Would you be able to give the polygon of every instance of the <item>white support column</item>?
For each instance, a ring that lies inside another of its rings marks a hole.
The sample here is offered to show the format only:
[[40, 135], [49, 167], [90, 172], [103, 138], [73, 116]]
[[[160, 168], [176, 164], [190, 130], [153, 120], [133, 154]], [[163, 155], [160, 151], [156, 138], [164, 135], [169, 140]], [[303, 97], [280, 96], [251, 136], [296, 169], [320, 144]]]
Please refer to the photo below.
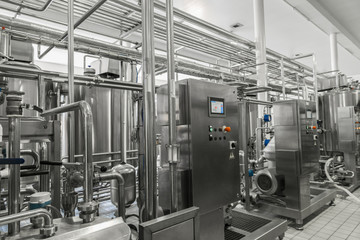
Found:
[[[266, 55], [266, 44], [265, 25], [264, 2], [264, 0], [254, 0], [254, 26], [255, 36], [256, 58], [258, 82], [257, 85], [260, 86], [268, 86], [267, 74]], [[268, 93], [267, 92], [263, 93], [258, 93], [258, 100], [268, 101]], [[260, 117], [262, 117], [263, 111], [264, 106], [259, 106], [258, 112]]]

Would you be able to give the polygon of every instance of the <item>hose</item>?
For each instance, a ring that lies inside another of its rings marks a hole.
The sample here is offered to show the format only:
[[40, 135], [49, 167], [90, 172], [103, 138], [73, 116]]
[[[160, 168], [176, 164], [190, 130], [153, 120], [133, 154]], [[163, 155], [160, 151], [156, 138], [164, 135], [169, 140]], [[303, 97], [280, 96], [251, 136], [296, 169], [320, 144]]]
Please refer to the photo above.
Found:
[[328, 171], [328, 169], [330, 165], [330, 164], [333, 160], [333, 158], [331, 158], [327, 160], [324, 167], [325, 173], [327, 177], [330, 182], [334, 183], [334, 186], [339, 189], [343, 191], [349, 195], [349, 197], [353, 198], [359, 205], [360, 203], [360, 199], [358, 198], [347, 189], [343, 187], [336, 184], [331, 177]]

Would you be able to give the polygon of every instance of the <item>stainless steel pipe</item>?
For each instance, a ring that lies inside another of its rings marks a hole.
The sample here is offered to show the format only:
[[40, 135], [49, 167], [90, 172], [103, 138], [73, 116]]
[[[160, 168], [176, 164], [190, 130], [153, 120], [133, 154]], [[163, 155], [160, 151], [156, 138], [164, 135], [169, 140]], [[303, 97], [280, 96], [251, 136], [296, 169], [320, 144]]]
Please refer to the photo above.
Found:
[[118, 207], [117, 205], [118, 211], [118, 217], [122, 217], [124, 221], [126, 220], [125, 215], [126, 211], [125, 206], [125, 183], [124, 179], [120, 173], [116, 172], [106, 172], [104, 173], [100, 173], [96, 176], [95, 180], [100, 181], [116, 180], [118, 184], [119, 189], [118, 192], [119, 196], [118, 197]]
[[175, 74], [175, 68], [174, 45], [174, 27], [173, 4], [173, 0], [166, 0], [166, 21], [167, 43], [167, 63], [168, 103], [169, 134], [168, 154], [168, 158], [170, 169], [171, 212], [176, 212], [178, 207], [177, 180], [177, 164], [178, 160], [177, 153], [178, 145], [177, 147], [176, 126], [176, 97]]
[[10, 225], [14, 223], [18, 223], [21, 221], [23, 221], [31, 218], [40, 217], [44, 219], [44, 228], [40, 229], [40, 233], [46, 237], [49, 237], [54, 235], [57, 230], [57, 228], [53, 223], [52, 215], [45, 209], [41, 208], [38, 209], [20, 212], [15, 214], [7, 215], [9, 216], [4, 216], [0, 218], [0, 225], [10, 224], [8, 225]]
[[[101, 0], [91, 7], [81, 18], [77, 20], [75, 24], [73, 24], [74, 20], [74, 1], [70, 0], [68, 4], [69, 4], [68, 15], [68, 31], [63, 34], [58, 40], [61, 41], [65, 40], [69, 35], [69, 38], [73, 38], [74, 34], [74, 30], [96, 11], [99, 8], [108, 0]], [[55, 46], [51, 46], [43, 52], [38, 58], [41, 59], [51, 51], [54, 47]], [[68, 43], [69, 45], [69, 42], [74, 40], [69, 39]], [[72, 24], [71, 26], [69, 25]]]
[[36, 6], [28, 4], [20, 3], [15, 3], [14, 1], [10, 0], [2, 0], [5, 2], [19, 6], [21, 8], [26, 8], [31, 10], [36, 11], [42, 12], [48, 9], [48, 8], [52, 3], [55, 0], [49, 0], [41, 7]]
[[145, 150], [145, 197], [145, 207], [144, 212], [145, 220], [151, 220], [156, 218], [157, 214], [157, 180], [156, 151], [155, 118], [155, 72], [154, 74], [155, 65], [154, 30], [154, 0], [142, 0], [142, 24], [143, 22], [142, 41], [143, 45], [142, 50], [142, 58], [143, 68], [142, 66], [143, 73], [142, 73], [144, 89], [144, 132], [145, 140], [144, 144]]
[[[93, 205], [93, 177], [94, 173], [93, 168], [93, 151], [92, 147], [93, 139], [93, 118], [91, 108], [89, 104], [85, 101], [76, 102], [56, 108], [45, 111], [40, 115], [44, 117], [77, 110], [80, 110], [82, 119], [84, 139], [85, 142], [84, 147], [84, 161], [83, 159], [84, 174], [83, 172], [84, 178], [83, 184], [84, 190], [84, 203], [82, 204], [89, 205]], [[94, 209], [98, 209], [95, 206]]]
[[[18, 214], [20, 211], [20, 165], [16, 164], [10, 164], [9, 167], [9, 172], [8, 187], [9, 191], [8, 204], [8, 214], [11, 215]], [[9, 117], [8, 121], [9, 125], [9, 148], [8, 150], [9, 154], [9, 158], [20, 158], [20, 150], [21, 128], [21, 117]], [[8, 234], [11, 236], [18, 234], [20, 231], [20, 221], [14, 221], [9, 223], [8, 228]]]
[[[67, 43], [68, 53], [68, 103], [71, 104], [74, 102], [74, 44], [75, 46], [74, 39], [74, 0], [68, 0], [68, 15], [67, 13], [68, 21], [68, 39]], [[68, 126], [69, 124], [68, 133], [69, 138], [68, 141], [68, 148], [69, 162], [75, 162], [74, 158], [76, 145], [75, 136], [75, 114], [72, 112], [68, 112]]]

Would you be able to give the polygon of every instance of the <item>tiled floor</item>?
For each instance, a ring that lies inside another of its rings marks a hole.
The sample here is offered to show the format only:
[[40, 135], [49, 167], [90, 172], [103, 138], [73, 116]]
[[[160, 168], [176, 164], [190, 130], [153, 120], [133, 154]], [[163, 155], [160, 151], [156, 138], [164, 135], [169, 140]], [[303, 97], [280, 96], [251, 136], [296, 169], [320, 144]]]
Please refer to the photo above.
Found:
[[[285, 235], [285, 240], [306, 240], [310, 239], [315, 240], [321, 240], [325, 239], [336, 240], [360, 240], [360, 205], [347, 198], [346, 199], [338, 197], [335, 202], [337, 206], [325, 207], [324, 211], [314, 214], [314, 216], [310, 216], [311, 220], [306, 223], [303, 231], [299, 231], [291, 227], [290, 226], [288, 230]], [[360, 197], [360, 188], [353, 193], [358, 197]]]

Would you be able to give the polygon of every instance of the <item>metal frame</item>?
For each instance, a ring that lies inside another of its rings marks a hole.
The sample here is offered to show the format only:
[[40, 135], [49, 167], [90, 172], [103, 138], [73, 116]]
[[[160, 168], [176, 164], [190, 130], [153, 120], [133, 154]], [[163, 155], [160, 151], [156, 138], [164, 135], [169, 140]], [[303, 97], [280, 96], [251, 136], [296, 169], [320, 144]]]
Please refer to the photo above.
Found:
[[311, 187], [310, 189], [311, 195], [314, 195], [309, 206], [301, 210], [283, 207], [277, 205], [262, 201], [260, 202], [265, 208], [267, 210], [274, 214], [287, 217], [296, 220], [297, 225], [303, 225], [303, 220], [315, 212], [328, 203], [332, 202], [336, 198], [337, 192], [335, 189], [328, 189]]
[[189, 220], [193, 219], [194, 235], [194, 240], [200, 240], [200, 234], [199, 227], [200, 229], [199, 214], [199, 208], [195, 207], [190, 207], [192, 208], [185, 209], [172, 214], [168, 215], [143, 223], [139, 225], [139, 235], [141, 240], [152, 240], [152, 234], [165, 229], [176, 225]]
[[[21, 136], [20, 138], [22, 142], [50, 142], [50, 155], [49, 159], [55, 162], [61, 162], [60, 152], [61, 150], [60, 121], [46, 121], [40, 118], [32, 118], [22, 117], [20, 125], [21, 125]], [[61, 193], [60, 189], [61, 185], [60, 166], [51, 165], [50, 170], [52, 174], [50, 175], [52, 186], [51, 192], [52, 196], [52, 206], [53, 206], [60, 210], [61, 205], [60, 198], [61, 200], [60, 193]], [[0, 122], [3, 127], [3, 141], [9, 141], [8, 124], [5, 118], [0, 118]], [[46, 178], [49, 183], [49, 175], [45, 176], [45, 180]]]

